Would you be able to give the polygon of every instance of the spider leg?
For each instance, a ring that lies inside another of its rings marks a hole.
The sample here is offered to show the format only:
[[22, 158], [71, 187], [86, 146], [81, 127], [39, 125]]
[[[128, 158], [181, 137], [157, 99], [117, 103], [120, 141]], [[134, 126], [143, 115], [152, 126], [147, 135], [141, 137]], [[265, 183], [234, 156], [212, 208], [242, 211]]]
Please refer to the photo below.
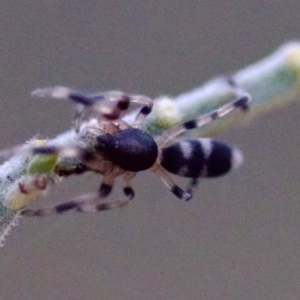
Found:
[[50, 98], [62, 100], [63, 99], [67, 99], [71, 100], [76, 103], [85, 106], [91, 106], [100, 100], [105, 100], [104, 94], [98, 93], [100, 94], [93, 94], [91, 95], [78, 92], [70, 88], [61, 86], [53, 86], [55, 87], [51, 87], [36, 89], [30, 94], [34, 97], [43, 98]]
[[[250, 97], [250, 95], [249, 94], [245, 92], [245, 90], [240, 87], [235, 81], [233, 77], [229, 76], [228, 77], [224, 79], [226, 80], [228, 84], [231, 88], [236, 96], [236, 98], [239, 98], [244, 96], [247, 95]], [[250, 108], [249, 102], [252, 100], [250, 98], [250, 101], [243, 107], [242, 105], [241, 109], [246, 111], [247, 110]]]
[[114, 179], [109, 176], [104, 177], [99, 189], [98, 193], [90, 193], [82, 195], [78, 197], [73, 200], [57, 205], [53, 207], [44, 208], [36, 209], [26, 209], [21, 211], [21, 215], [30, 216], [43, 216], [55, 214], [61, 214], [68, 211], [73, 210], [83, 212], [81, 211], [95, 212], [93, 211], [107, 210], [108, 203], [103, 203], [99, 204], [99, 202], [108, 197], [112, 190]]
[[95, 94], [85, 94], [71, 89], [67, 87], [57, 86], [51, 87], [38, 89], [32, 92], [32, 96], [40, 98], [50, 97], [56, 99], [69, 99], [77, 104], [75, 108], [74, 127], [77, 133], [79, 132], [82, 122], [82, 118], [84, 113], [84, 109], [87, 107], [99, 114], [98, 120], [103, 120], [110, 121], [114, 120], [119, 119], [122, 112], [128, 109], [130, 100], [130, 97], [123, 92], [115, 91], [108, 92]]
[[153, 101], [149, 98], [145, 96], [141, 95], [136, 95], [133, 99], [132, 97], [132, 102], [134, 102], [143, 105], [143, 106], [137, 115], [134, 122], [133, 127], [136, 128], [141, 128], [142, 125], [146, 117], [151, 113], [153, 105]]
[[131, 179], [137, 174], [132, 172], [127, 172], [123, 177], [124, 184], [123, 189], [123, 191], [126, 197], [128, 202], [134, 198], [134, 191], [131, 185]]
[[[98, 199], [97, 203], [96, 203], [92, 205], [88, 204], [88, 206], [86, 206], [82, 204], [79, 211], [97, 212], [102, 211], [108, 210], [120, 207], [122, 207], [128, 204], [134, 197], [134, 191], [131, 185], [131, 180], [135, 175], [137, 173], [128, 172], [123, 176], [124, 184], [123, 191], [125, 195], [125, 198], [121, 200], [117, 201], [109, 202], [102, 202], [103, 198], [103, 197]], [[100, 204], [99, 200], [101, 200]]]
[[207, 124], [215, 120], [224, 116], [232, 111], [237, 108], [244, 110], [248, 109], [251, 98], [249, 95], [244, 93], [244, 95], [224, 105], [219, 108], [208, 113], [200, 116], [196, 119], [185, 122], [174, 127], [166, 131], [159, 137], [158, 136], [157, 142], [160, 148], [166, 145], [168, 141], [172, 139], [183, 132], [188, 130], [197, 128]]
[[198, 178], [194, 178], [192, 179], [191, 179], [186, 190], [186, 191], [192, 195], [193, 193], [193, 192], [198, 185], [199, 184], [199, 180]]
[[[100, 113], [98, 117], [98, 121], [99, 125], [106, 121], [112, 121], [117, 120], [121, 123], [127, 123], [119, 119], [123, 118], [124, 113], [129, 107], [131, 103], [135, 103], [143, 106], [142, 107], [135, 118], [133, 126], [135, 128], [141, 128], [143, 122], [145, 118], [149, 115], [152, 110], [153, 105], [153, 101], [149, 98], [143, 95], [131, 94], [127, 94], [123, 92], [119, 91], [110, 91], [102, 94], [104, 99], [108, 102], [114, 103], [114, 107], [107, 107], [109, 106], [104, 107], [96, 112]], [[124, 126], [129, 127], [128, 124]]]
[[146, 96], [140, 95], [129, 94], [119, 91], [110, 91], [91, 95], [78, 92], [67, 87], [57, 86], [39, 89], [32, 92], [32, 96], [42, 98], [47, 97], [59, 99], [68, 99], [76, 103], [74, 125], [76, 132], [79, 132], [85, 107], [89, 107], [98, 114], [98, 122], [100, 123], [104, 121], [112, 121], [120, 119], [129, 107], [131, 103], [137, 103], [143, 106], [135, 118], [134, 125], [135, 128], [140, 128], [147, 115], [151, 112], [153, 104], [152, 100]]
[[109, 183], [102, 183], [101, 187], [100, 188], [100, 196], [95, 203], [81, 203], [80, 208], [75, 210], [83, 212], [85, 211], [92, 212], [96, 212], [113, 209], [114, 208], [121, 207], [127, 205], [134, 197], [134, 191], [131, 185], [131, 179], [137, 174], [135, 173], [129, 172], [125, 174], [123, 178], [124, 182], [124, 186], [123, 191], [125, 195], [125, 199], [119, 201], [109, 202], [103, 202], [103, 199], [107, 197], [110, 193], [112, 188], [112, 181], [109, 185]]
[[166, 171], [159, 165], [154, 165], [156, 166], [151, 169], [156, 175], [158, 175], [168, 189], [176, 196], [180, 199], [185, 201], [189, 201], [192, 197], [192, 188], [190, 187], [186, 190], [181, 189], [178, 185], [176, 185]]
[[104, 199], [109, 196], [112, 190], [113, 182], [114, 184], [113, 178], [109, 176], [104, 177], [99, 190], [98, 194], [94, 193], [85, 194], [78, 197], [73, 200], [63, 203], [53, 207], [37, 209], [26, 209], [21, 211], [21, 215], [30, 216], [43, 216], [55, 214], [61, 214], [68, 211], [74, 210], [80, 212], [96, 212], [108, 210], [115, 208], [124, 206], [128, 204], [134, 197], [134, 191], [131, 185], [130, 181], [135, 175], [135, 173], [126, 173], [124, 177], [124, 186], [123, 190], [126, 197], [122, 200], [113, 202], [103, 202], [103, 198]]
[[36, 209], [25, 209], [21, 211], [21, 215], [33, 217], [31, 216], [46, 216], [56, 214], [60, 214], [67, 211], [72, 210], [79, 210], [81, 206], [84, 203], [90, 203], [95, 201], [97, 195], [95, 194], [89, 193], [91, 194], [85, 194], [78, 197], [73, 200], [57, 205], [53, 207], [49, 207]]

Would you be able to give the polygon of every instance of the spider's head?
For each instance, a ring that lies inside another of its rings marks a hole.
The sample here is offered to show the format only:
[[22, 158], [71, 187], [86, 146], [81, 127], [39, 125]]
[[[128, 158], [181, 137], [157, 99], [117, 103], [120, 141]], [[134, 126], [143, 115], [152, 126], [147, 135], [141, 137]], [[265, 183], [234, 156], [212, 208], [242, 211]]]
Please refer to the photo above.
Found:
[[129, 128], [124, 130], [119, 131], [113, 134], [108, 134], [102, 135], [97, 137], [97, 144], [96, 149], [100, 152], [106, 157], [107, 157], [116, 165], [127, 171], [137, 172], [148, 169], [153, 166], [157, 158], [158, 154], [158, 148], [156, 143], [150, 135], [143, 131], [138, 129], [133, 128]]

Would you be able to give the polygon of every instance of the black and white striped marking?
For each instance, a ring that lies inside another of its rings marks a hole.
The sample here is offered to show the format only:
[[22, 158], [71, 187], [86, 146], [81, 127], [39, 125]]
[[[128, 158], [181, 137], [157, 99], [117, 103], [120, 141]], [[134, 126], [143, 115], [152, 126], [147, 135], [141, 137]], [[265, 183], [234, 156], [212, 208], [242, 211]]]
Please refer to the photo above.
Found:
[[214, 177], [223, 175], [234, 169], [238, 168], [243, 163], [243, 157], [241, 151], [235, 147], [221, 141], [215, 139], [205, 138], [199, 139], [184, 139], [167, 147], [162, 149], [162, 155], [161, 164], [167, 171], [180, 176], [193, 178]]

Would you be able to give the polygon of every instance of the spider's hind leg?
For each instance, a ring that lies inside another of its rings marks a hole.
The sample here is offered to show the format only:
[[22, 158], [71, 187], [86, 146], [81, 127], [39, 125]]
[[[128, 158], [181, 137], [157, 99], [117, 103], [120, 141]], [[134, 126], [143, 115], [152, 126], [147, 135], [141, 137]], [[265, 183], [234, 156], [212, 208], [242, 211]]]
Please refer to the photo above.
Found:
[[[152, 169], [153, 172], [160, 177], [160, 178], [168, 189], [176, 196], [180, 199], [185, 201], [189, 201], [192, 197], [192, 190], [194, 186], [192, 183], [192, 181], [188, 188], [189, 189], [184, 190], [182, 189], [176, 184], [173, 181], [166, 171], [159, 165], [155, 165]], [[195, 184], [196, 186], [196, 182], [195, 180]]]
[[181, 124], [175, 126], [165, 131], [162, 135], [157, 138], [157, 142], [160, 148], [164, 147], [168, 142], [180, 134], [188, 130], [189, 130], [201, 127], [213, 121], [226, 115], [235, 109], [238, 108], [244, 111], [248, 109], [251, 99], [250, 94], [245, 93], [236, 99], [229, 102], [222, 106], [217, 109], [211, 111], [206, 114], [200, 116], [193, 120], [187, 121]]
[[198, 178], [194, 178], [192, 179], [191, 179], [187, 187], [186, 191], [192, 195], [193, 195], [193, 192], [195, 189], [199, 184], [199, 180]]

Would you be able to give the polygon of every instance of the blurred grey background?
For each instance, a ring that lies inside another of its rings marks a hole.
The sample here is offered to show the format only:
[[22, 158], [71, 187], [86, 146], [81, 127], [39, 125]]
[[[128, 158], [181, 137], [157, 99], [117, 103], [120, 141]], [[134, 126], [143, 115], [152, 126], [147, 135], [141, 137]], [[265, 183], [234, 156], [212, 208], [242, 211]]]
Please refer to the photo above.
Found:
[[[24, 218], [8, 237], [5, 247], [0, 250], [0, 299], [231, 299], [300, 299], [300, 266], [299, 125], [300, 106], [296, 98], [293, 103], [260, 118], [247, 126], [235, 127], [221, 137], [239, 146], [245, 154], [245, 164], [240, 170], [220, 179], [202, 182], [192, 201], [188, 203], [179, 202], [154, 175], [144, 172], [135, 179], [136, 197], [129, 207], [99, 214], [71, 214], [38, 219]], [[283, 42], [299, 37], [300, 2], [275, 0], [253, 1], [238, 0], [218, 1], [67, 1], [61, 0], [29, 1], [4, 1], [0, 4], [1, 102], [1, 149], [21, 143], [38, 133], [51, 138], [71, 127], [72, 109], [69, 103], [33, 100], [29, 94], [35, 88], [58, 84], [93, 92], [100, 90], [117, 89], [142, 93], [154, 97], [163, 94], [175, 95], [200, 85], [213, 76], [237, 70], [271, 53]], [[42, 206], [63, 202], [75, 195], [97, 189], [100, 181], [99, 176], [88, 175], [70, 177], [54, 189], [50, 195], [36, 204]], [[116, 185], [114, 197], [121, 195]]]

